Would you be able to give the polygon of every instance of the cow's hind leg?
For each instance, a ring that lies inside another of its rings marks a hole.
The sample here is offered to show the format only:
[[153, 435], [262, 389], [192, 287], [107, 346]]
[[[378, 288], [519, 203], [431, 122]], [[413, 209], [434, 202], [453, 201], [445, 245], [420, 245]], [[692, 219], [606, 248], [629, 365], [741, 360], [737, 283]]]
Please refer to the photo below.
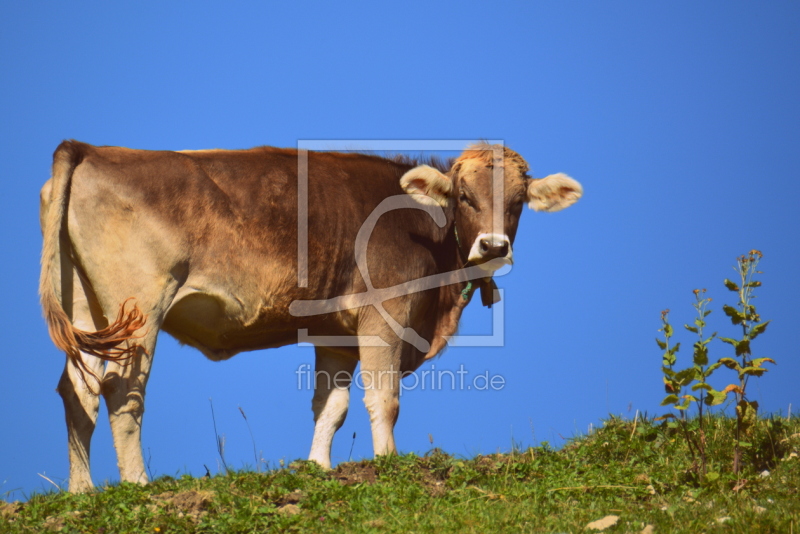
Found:
[[[103, 376], [104, 361], [94, 356], [81, 353], [82, 360], [89, 372], [79, 369], [71, 359], [67, 358], [66, 366], [56, 389], [63, 399], [67, 428], [69, 464], [70, 464], [69, 491], [73, 493], [91, 491], [93, 487], [90, 471], [90, 442], [95, 428], [99, 407], [99, 398], [96, 393], [101, 389], [97, 379]], [[90, 298], [77, 275], [73, 273], [73, 284], [65, 285], [63, 298], [65, 311], [71, 316], [72, 322], [77, 328], [90, 331], [97, 330], [106, 326], [105, 320], [97, 305]]]
[[102, 386], [102, 393], [105, 399], [113, 438], [116, 450], [121, 481], [144, 484], [148, 482], [141, 446], [141, 431], [144, 409], [145, 391], [152, 363], [158, 330], [160, 324], [148, 317], [148, 323], [143, 328], [146, 332], [134, 342], [139, 346], [135, 356], [126, 361], [118, 362], [112, 361], [107, 364]]
[[314, 413], [315, 429], [309, 459], [315, 461], [324, 468], [331, 468], [330, 456], [333, 437], [335, 433], [342, 425], [346, 417], [349, 404], [349, 393], [354, 371], [358, 362], [355, 350], [351, 354], [336, 352], [324, 347], [316, 347], [315, 378], [315, 388], [312, 404], [312, 409]]

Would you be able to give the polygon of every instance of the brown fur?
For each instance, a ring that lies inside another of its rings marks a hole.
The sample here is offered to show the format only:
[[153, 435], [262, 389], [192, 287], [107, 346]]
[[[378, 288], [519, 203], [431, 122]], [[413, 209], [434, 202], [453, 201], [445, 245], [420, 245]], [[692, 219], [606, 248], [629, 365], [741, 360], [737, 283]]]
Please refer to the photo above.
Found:
[[[476, 143], [468, 147], [454, 162], [457, 163], [475, 159], [487, 166], [492, 166], [494, 163], [494, 149], [501, 147], [498, 145], [490, 145], [486, 143]], [[504, 146], [502, 146], [504, 165], [514, 165], [519, 171], [523, 175], [529, 171], [529, 167], [526, 161], [516, 152]]]

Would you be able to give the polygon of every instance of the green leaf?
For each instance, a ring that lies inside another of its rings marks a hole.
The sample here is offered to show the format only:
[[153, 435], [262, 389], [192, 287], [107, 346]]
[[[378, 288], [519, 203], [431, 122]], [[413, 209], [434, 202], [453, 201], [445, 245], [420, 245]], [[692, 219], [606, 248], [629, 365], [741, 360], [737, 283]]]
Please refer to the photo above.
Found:
[[712, 313], [712, 310], [706, 310], [705, 312], [704, 310], [703, 317], [705, 317]]
[[665, 366], [666, 367], [662, 367], [662, 372], [663, 372], [665, 376], [664, 380], [667, 381], [667, 378], [674, 378], [675, 374], [677, 373], [670, 368]]
[[765, 331], [767, 326], [770, 321], [767, 321], [756, 325], [751, 328], [749, 333], [749, 337], [751, 340], [756, 338], [759, 335]]
[[743, 314], [736, 309], [728, 305], [723, 305], [723, 312], [731, 318], [731, 322], [735, 325], [741, 324], [745, 318], [744, 314]]
[[752, 288], [759, 287], [763, 284], [761, 282], [756, 280], [757, 281], [752, 281], [745, 285], [745, 287]]
[[696, 373], [696, 368], [687, 368], [677, 373], [675, 377], [675, 381], [679, 383], [681, 387], [682, 386], [686, 386], [694, 380]]
[[672, 326], [668, 323], [667, 322], [664, 326], [664, 331], [665, 335], [667, 338], [672, 337], [673, 333], [673, 331]]
[[708, 364], [708, 348], [703, 344], [699, 342], [694, 344], [693, 364], [703, 366]]
[[675, 415], [671, 413], [668, 413], [661, 416], [654, 418], [654, 421], [660, 421], [669, 419], [673, 419], [676, 417]]
[[662, 400], [661, 405], [664, 406], [669, 404], [673, 404], [677, 403], [679, 399], [677, 395], [671, 394], [672, 395], [668, 395]]
[[735, 359], [731, 358], [722, 358], [717, 362], [727, 367], [727, 368], [735, 370], [740, 372], [741, 367]]
[[696, 318], [694, 321], [695, 325], [699, 328], [703, 329], [706, 325], [705, 321], [699, 318]]
[[777, 364], [776, 363], [773, 359], [766, 357], [762, 357], [764, 358], [759, 358], [755, 359], [750, 362], [751, 366], [756, 367], [760, 367], [764, 362], [768, 362], [773, 364]]
[[667, 346], [667, 343], [657, 338], [656, 337], [656, 341], [658, 345], [661, 350], [666, 350]]
[[724, 283], [725, 287], [732, 291], [738, 292], [739, 288], [737, 284], [726, 278], [723, 283]]
[[755, 367], [749, 366], [744, 368], [739, 371], [739, 375], [740, 379], [745, 375], [750, 376], [762, 376], [768, 369], [760, 367]]
[[706, 369], [705, 377], [706, 376], [707, 377], [711, 375], [711, 373], [722, 365], [720, 362], [716, 362], [712, 364]]
[[690, 408], [690, 403], [693, 398], [696, 401], [693, 396], [684, 396], [683, 401], [683, 402], [679, 404], [675, 404], [675, 408], [679, 410], [686, 410]]
[[719, 473], [715, 472], [707, 472], [704, 476], [706, 484], [707, 483], [711, 483], [719, 479], [720, 475]]
[[712, 391], [712, 387], [709, 384], [705, 383], [700, 383], [693, 385], [691, 388], [692, 391], [696, 391], [701, 389], [704, 390], [708, 391]]
[[698, 333], [698, 328], [687, 325], [689, 324], [684, 324], [684, 328], [694, 333]]
[[709, 406], [715, 406], [720, 404], [725, 401], [727, 397], [727, 393], [723, 391], [719, 391], [711, 389], [707, 392], [707, 395], [704, 400], [705, 404]]
[[749, 340], [745, 339], [740, 341], [735, 344], [735, 352], [738, 357], [744, 354], [750, 354]]
[[723, 337], [721, 337], [717, 338], [724, 342], [734, 346], [735, 347], [738, 342], [739, 341], [731, 338]]

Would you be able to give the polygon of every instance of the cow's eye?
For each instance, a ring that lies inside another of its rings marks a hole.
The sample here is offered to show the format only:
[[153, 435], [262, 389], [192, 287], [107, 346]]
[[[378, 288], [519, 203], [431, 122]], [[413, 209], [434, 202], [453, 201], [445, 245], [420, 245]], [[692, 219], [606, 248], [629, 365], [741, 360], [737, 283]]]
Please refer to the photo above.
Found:
[[460, 197], [459, 198], [460, 202], [464, 203], [470, 206], [470, 207], [474, 207], [473, 203], [467, 194], [462, 190], [460, 193]]

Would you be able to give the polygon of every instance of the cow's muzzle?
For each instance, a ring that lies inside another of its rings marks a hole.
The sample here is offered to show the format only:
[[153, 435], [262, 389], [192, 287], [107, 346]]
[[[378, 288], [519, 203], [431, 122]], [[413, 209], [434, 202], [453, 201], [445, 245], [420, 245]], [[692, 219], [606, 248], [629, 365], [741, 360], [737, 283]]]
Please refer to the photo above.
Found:
[[468, 260], [476, 264], [482, 264], [491, 260], [500, 258], [506, 261], [503, 262], [509, 264], [513, 263], [513, 256], [510, 241], [506, 235], [491, 233], [481, 234], [475, 239], [469, 254]]
[[508, 253], [510, 246], [508, 240], [503, 237], [498, 237], [495, 235], [490, 235], [490, 236], [482, 238], [478, 240], [478, 250], [483, 259], [491, 259], [505, 257]]

